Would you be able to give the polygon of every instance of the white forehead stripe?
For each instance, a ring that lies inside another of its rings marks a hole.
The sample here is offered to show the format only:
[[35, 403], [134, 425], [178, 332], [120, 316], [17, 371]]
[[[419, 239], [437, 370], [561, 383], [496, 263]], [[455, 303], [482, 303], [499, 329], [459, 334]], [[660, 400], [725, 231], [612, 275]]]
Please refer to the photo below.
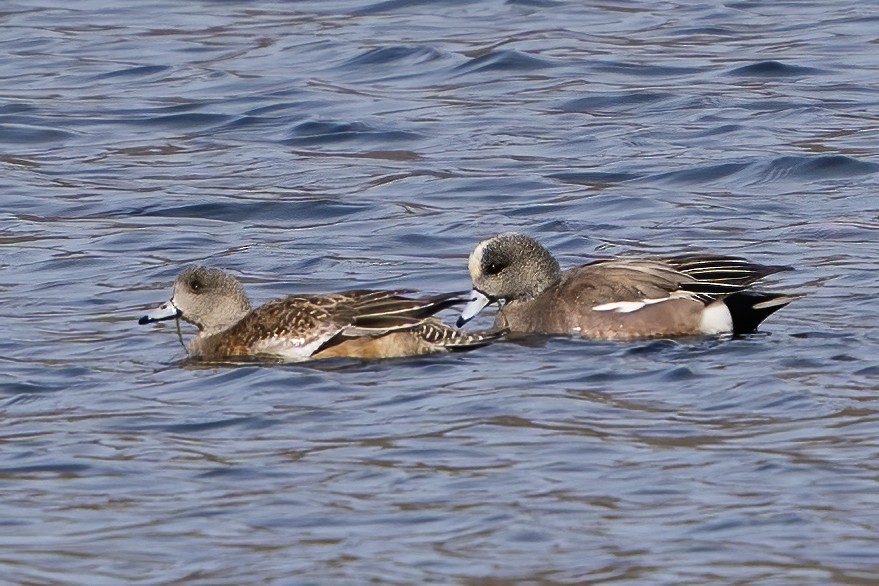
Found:
[[484, 240], [475, 247], [468, 260], [468, 267], [471, 277], [475, 278], [481, 275], [481, 261], [484, 254], [484, 249], [488, 242], [488, 240]]

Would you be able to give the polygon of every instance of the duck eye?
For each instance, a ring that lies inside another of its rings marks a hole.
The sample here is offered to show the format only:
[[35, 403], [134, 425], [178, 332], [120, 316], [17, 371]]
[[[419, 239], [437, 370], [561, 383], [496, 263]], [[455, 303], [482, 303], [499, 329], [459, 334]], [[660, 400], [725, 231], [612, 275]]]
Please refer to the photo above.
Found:
[[504, 267], [498, 263], [493, 262], [488, 264], [485, 268], [483, 272], [488, 275], [494, 275], [499, 273]]
[[203, 285], [201, 281], [197, 279], [195, 279], [190, 282], [190, 287], [193, 292], [198, 293], [202, 289]]

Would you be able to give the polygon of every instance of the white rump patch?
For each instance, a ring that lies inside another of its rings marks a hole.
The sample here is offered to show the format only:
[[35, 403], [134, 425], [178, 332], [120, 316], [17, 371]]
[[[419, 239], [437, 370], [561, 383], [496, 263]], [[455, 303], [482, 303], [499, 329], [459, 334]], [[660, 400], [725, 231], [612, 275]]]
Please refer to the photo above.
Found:
[[728, 333], [733, 331], [733, 322], [731, 314], [727, 306], [723, 302], [719, 301], [713, 303], [705, 308], [702, 313], [700, 324], [700, 331], [707, 335], [713, 335], [723, 333]]

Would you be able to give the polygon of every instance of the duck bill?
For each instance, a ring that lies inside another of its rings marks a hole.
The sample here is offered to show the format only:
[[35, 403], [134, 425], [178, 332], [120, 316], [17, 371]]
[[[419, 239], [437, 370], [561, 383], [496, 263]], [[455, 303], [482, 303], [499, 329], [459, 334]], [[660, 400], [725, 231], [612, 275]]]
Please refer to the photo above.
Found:
[[181, 316], [182, 312], [174, 305], [173, 300], [169, 300], [157, 308], [151, 311], [139, 319], [138, 323], [141, 325], [177, 318]]
[[493, 300], [481, 292], [475, 289], [472, 289], [470, 301], [466, 304], [456, 322], [457, 327], [461, 327], [479, 314], [481, 310], [491, 303]]

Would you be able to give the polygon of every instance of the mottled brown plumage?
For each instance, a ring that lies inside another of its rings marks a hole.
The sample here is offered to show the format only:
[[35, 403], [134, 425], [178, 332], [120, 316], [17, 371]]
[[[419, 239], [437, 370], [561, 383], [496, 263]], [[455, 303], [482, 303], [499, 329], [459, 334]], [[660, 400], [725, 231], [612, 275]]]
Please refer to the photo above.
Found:
[[408, 291], [375, 291], [363, 290], [323, 295], [292, 296], [271, 301], [256, 309], [252, 308], [238, 280], [222, 271], [200, 267], [184, 270], [176, 279], [171, 300], [140, 320], [141, 324], [178, 317], [196, 325], [200, 332], [187, 348], [192, 355], [208, 359], [224, 359], [262, 355], [296, 361], [334, 357], [387, 358], [475, 348], [489, 343], [501, 336], [498, 332], [465, 333], [444, 324], [430, 316], [463, 300], [459, 294], [446, 294], [420, 299], [407, 298]]

